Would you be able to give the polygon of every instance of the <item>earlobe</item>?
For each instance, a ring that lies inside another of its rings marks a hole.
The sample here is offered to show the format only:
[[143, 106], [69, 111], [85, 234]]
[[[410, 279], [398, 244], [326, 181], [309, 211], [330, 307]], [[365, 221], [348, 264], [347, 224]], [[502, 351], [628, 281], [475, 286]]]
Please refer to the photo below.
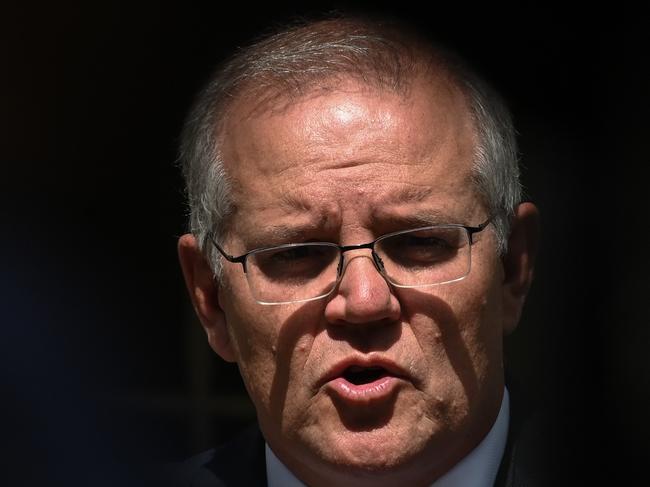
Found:
[[503, 257], [504, 275], [503, 290], [504, 334], [508, 334], [514, 331], [519, 321], [525, 300], [533, 278], [535, 261], [538, 249], [539, 235], [539, 212], [534, 204], [527, 202], [519, 204], [512, 221], [507, 254]]
[[194, 236], [190, 234], [186, 234], [180, 237], [178, 244], [179, 259], [187, 288], [195, 310], [206, 333], [211, 348], [223, 359], [230, 362], [236, 362], [236, 357], [229, 334], [225, 315], [219, 303], [218, 296], [219, 286], [213, 275], [212, 269], [200, 250]]

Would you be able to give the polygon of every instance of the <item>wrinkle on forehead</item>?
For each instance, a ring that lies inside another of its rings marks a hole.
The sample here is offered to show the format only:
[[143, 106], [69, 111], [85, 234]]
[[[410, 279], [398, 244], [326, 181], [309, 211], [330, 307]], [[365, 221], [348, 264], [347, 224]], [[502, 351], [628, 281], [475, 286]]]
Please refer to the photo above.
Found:
[[[471, 114], [460, 91], [442, 80], [415, 80], [408, 97], [349, 82], [339, 90], [313, 94], [297, 99], [282, 112], [268, 111], [249, 117], [231, 117], [225, 134], [223, 155], [227, 171], [233, 181], [233, 197], [238, 213], [247, 218], [255, 214], [256, 225], [265, 224], [268, 218], [296, 218], [307, 224], [307, 213], [314, 212], [309, 220], [340, 219], [343, 211], [363, 207], [413, 204], [428, 198], [442, 207], [461, 197], [465, 200], [470, 186], [475, 136]], [[332, 202], [343, 204], [346, 208], [329, 207]]]
[[[424, 200], [436, 191], [431, 186], [409, 185], [388, 189], [381, 194], [381, 204], [384, 206], [412, 202], [419, 202]], [[312, 193], [306, 190], [298, 190], [291, 193], [286, 193], [282, 195], [282, 205], [294, 209], [306, 211], [312, 210], [314, 206], [313, 200], [311, 199]], [[334, 201], [319, 205], [322, 213], [331, 216], [340, 210], [340, 204]], [[344, 192], [356, 192], [358, 194], [365, 194], [367, 191], [363, 188], [345, 187]]]

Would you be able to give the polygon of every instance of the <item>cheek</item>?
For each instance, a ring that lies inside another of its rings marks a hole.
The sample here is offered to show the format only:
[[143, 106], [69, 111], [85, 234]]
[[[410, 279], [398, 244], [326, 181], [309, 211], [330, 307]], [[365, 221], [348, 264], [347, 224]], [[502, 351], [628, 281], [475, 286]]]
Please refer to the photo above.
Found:
[[401, 299], [419, 348], [425, 353], [424, 361], [429, 379], [426, 386], [429, 392], [435, 396], [445, 389], [452, 403], [462, 408], [467, 407], [480, 401], [484, 391], [493, 385], [501, 369], [501, 326], [499, 322], [500, 310], [498, 291], [486, 274], [475, 273], [473, 278], [450, 284], [427, 293], [417, 292]]
[[274, 344], [275, 331], [270, 323], [255, 321], [253, 317], [238, 315], [236, 319], [230, 313], [227, 317], [232, 342], [236, 352], [236, 360], [244, 383], [252, 400], [258, 408], [267, 402], [275, 373], [276, 363], [276, 348]]
[[276, 352], [276, 345], [278, 330], [277, 324], [281, 318], [277, 316], [278, 310], [271, 307], [264, 307], [255, 302], [250, 296], [246, 280], [234, 275], [220, 293], [220, 304], [224, 312], [226, 324], [236, 359], [242, 378], [251, 398], [257, 407], [261, 406], [268, 394], [275, 374]]
[[264, 306], [236, 294], [236, 288], [234, 287], [224, 303], [226, 319], [235, 349], [239, 369], [247, 389], [256, 407], [261, 421], [267, 418], [278, 419], [286, 415], [293, 402], [287, 398], [294, 397], [302, 391], [305, 380], [305, 363], [310, 355], [314, 338], [319, 326], [318, 312], [322, 315], [322, 304], [295, 306]]
[[481, 396], [484, 390], [494, 387], [494, 382], [503, 375], [502, 366], [502, 342], [503, 336], [502, 313], [502, 303], [500, 297], [500, 289], [497, 282], [498, 278], [496, 272], [480, 273], [476, 272], [472, 278], [458, 284], [463, 284], [459, 292], [448, 295], [448, 301], [451, 308], [455, 310], [458, 327], [458, 348], [465, 351], [467, 368], [472, 370], [466, 373], [466, 380], [474, 394]]

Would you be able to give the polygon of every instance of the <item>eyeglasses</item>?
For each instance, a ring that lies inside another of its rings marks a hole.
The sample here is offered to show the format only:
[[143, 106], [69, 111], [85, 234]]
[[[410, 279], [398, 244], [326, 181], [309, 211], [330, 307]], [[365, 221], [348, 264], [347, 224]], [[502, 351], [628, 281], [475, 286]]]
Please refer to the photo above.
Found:
[[344, 253], [353, 250], [370, 249], [375, 266], [382, 276], [392, 285], [399, 288], [415, 288], [433, 286], [462, 280], [469, 274], [471, 267], [471, 247], [474, 242], [473, 235], [485, 229], [492, 219], [474, 227], [455, 224], [434, 225], [386, 234], [369, 243], [343, 246], [329, 242], [310, 242], [258, 248], [236, 257], [228, 254], [210, 235], [210, 240], [225, 259], [232, 263], [241, 263], [253, 297], [259, 304], [274, 305], [305, 302], [324, 298], [333, 292], [342, 276], [344, 267]]

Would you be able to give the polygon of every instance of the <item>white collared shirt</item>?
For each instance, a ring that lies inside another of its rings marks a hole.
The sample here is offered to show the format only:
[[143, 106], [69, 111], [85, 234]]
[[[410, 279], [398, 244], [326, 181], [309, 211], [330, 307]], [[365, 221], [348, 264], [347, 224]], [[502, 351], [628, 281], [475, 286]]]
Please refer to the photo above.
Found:
[[[500, 409], [494, 424], [483, 440], [465, 457], [461, 460], [445, 474], [434, 482], [430, 487], [492, 487], [496, 478], [507, 441], [509, 418], [509, 394], [505, 388]], [[307, 487], [294, 476], [284, 464], [280, 462], [266, 443], [266, 467], [268, 487]]]

